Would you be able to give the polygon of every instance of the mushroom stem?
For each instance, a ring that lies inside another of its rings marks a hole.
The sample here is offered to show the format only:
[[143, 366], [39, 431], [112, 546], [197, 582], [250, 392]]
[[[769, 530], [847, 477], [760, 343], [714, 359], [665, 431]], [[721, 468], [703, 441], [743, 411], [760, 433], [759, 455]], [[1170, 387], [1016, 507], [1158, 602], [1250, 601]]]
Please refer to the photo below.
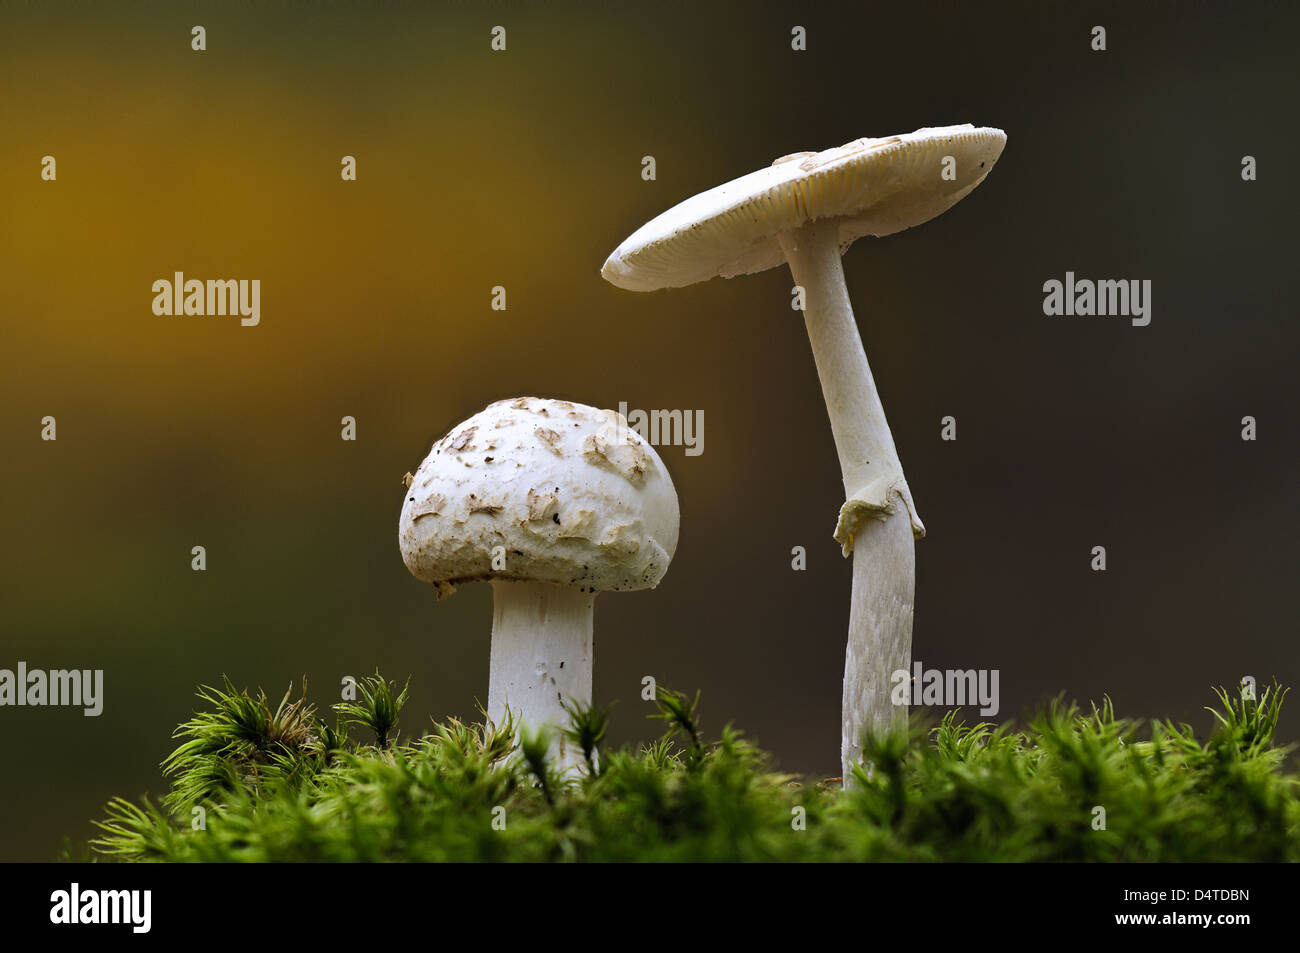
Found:
[[855, 554], [842, 709], [842, 778], [851, 787], [851, 763], [861, 761], [861, 737], [865, 729], [883, 730], [906, 717], [907, 707], [891, 704], [891, 674], [897, 670], [909, 671], [914, 591], [914, 538], [925, 534], [912, 500], [867, 359], [849, 299], [841, 262], [838, 220], [817, 220], [780, 237], [795, 283], [804, 289], [804, 316], [842, 470], [846, 498], [835, 533], [844, 555]]
[[842, 703], [841, 769], [845, 787], [853, 787], [851, 765], [863, 763], [861, 740], [867, 727], [877, 732], [904, 724], [909, 707], [892, 703], [892, 674], [898, 670], [910, 674], [914, 598], [915, 556], [912, 526], [905, 510], [901, 509], [884, 521], [873, 520], [855, 537], [853, 577]]
[[487, 717], [500, 718], [508, 707], [519, 720], [535, 729], [547, 724], [557, 730], [552, 750], [557, 753], [561, 767], [570, 768], [581, 762], [581, 755], [558, 730], [568, 725], [568, 716], [560, 702], [572, 699], [588, 705], [592, 697], [593, 621], [595, 593], [550, 583], [497, 580], [493, 580], [494, 604]]

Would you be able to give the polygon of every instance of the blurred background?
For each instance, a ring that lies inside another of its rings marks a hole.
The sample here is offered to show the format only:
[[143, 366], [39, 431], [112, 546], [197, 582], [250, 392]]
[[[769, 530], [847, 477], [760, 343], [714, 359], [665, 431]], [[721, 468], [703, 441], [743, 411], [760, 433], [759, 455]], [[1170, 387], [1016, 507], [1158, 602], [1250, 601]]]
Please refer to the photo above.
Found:
[[[1294, 604], [1297, 559], [1295, 270], [1295, 4], [978, 4], [696, 4], [8, 3], [0, 11], [0, 668], [103, 668], [106, 699], [98, 719], [69, 708], [0, 708], [0, 860], [47, 860], [88, 837], [109, 796], [164, 792], [159, 766], [198, 686], [222, 678], [278, 695], [305, 676], [319, 706], [335, 702], [343, 675], [412, 676], [405, 734], [447, 715], [470, 717], [487, 691], [491, 588], [467, 585], [445, 603], [405, 572], [396, 541], [403, 477], [448, 428], [497, 398], [534, 394], [611, 407], [702, 410], [704, 453], [660, 447], [681, 496], [682, 534], [675, 561], [660, 589], [597, 599], [595, 700], [615, 702], [610, 741], [629, 744], [658, 734], [638, 693], [643, 675], [701, 696], [707, 732], [733, 721], [795, 773], [838, 775], [840, 696], [851, 570], [831, 538], [843, 489], [813, 361], [784, 270], [640, 296], [603, 283], [598, 267], [625, 236], [670, 205], [789, 153], [953, 122], [1002, 127], [1010, 141], [987, 181], [949, 212], [916, 230], [854, 245], [844, 264], [869, 357], [928, 537], [918, 543], [914, 657], [930, 668], [999, 668], [1003, 719], [1021, 719], [1048, 698], [1113, 699], [1121, 716], [1179, 718], [1207, 731], [1212, 685], [1300, 683]], [[151, 283], [173, 275], [261, 279], [261, 322], [153, 315]], [[1066, 274], [1153, 281], [1153, 319], [1044, 317], [1042, 284]], [[1300, 738], [1295, 702], [1283, 715], [1282, 741]], [[1258, 182], [1241, 181], [1242, 156], [1258, 157]], [[358, 181], [340, 180], [341, 156], [356, 156]], [[492, 26], [507, 27], [507, 52], [490, 50]], [[1108, 571], [1090, 571], [1093, 546], [1107, 547]], [[492, 286], [506, 286], [508, 311], [490, 310]], [[43, 155], [57, 157], [57, 182], [40, 180]], [[39, 439], [43, 416], [57, 417], [57, 442]], [[1240, 439], [1242, 416], [1258, 419], [1258, 441]], [[357, 441], [340, 440], [342, 416], [357, 418]], [[207, 52], [190, 50], [193, 25], [206, 27]], [[807, 28], [807, 52], [791, 51], [793, 26]], [[207, 572], [191, 571], [193, 546], [207, 548]], [[793, 546], [807, 547], [807, 571], [791, 570]], [[1096, 24], [1107, 28], [1107, 51], [1089, 48]], [[946, 415], [957, 418], [957, 441], [939, 439]], [[645, 155], [656, 157], [657, 179], [641, 179]]]

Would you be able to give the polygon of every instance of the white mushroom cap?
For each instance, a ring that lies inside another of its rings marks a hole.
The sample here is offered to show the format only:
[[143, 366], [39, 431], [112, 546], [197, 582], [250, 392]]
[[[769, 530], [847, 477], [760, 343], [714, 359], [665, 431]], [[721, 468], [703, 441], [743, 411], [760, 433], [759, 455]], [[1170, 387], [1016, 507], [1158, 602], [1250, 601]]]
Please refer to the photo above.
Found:
[[[787, 262], [777, 236], [815, 220], [839, 218], [841, 252], [860, 236], [884, 236], [922, 223], [947, 210], [982, 182], [1002, 152], [1007, 137], [1001, 129], [963, 125], [920, 129], [910, 134], [877, 139], [865, 138], [819, 153], [798, 153], [775, 160], [773, 165], [696, 195], [666, 211], [637, 230], [611, 254], [601, 270], [604, 278], [619, 287], [636, 292], [684, 286], [719, 276], [728, 277], [764, 271]], [[945, 156], [955, 159], [954, 178], [943, 177]]]
[[[677, 546], [680, 510], [675, 489], [659, 454], [615, 412], [561, 400], [522, 397], [493, 403], [439, 440], [419, 467], [407, 491], [399, 522], [399, 540], [406, 567], [418, 578], [438, 585], [440, 598], [460, 583], [478, 580], [542, 581], [591, 591], [653, 589], [663, 577]], [[493, 570], [493, 550], [504, 546], [506, 569]]]

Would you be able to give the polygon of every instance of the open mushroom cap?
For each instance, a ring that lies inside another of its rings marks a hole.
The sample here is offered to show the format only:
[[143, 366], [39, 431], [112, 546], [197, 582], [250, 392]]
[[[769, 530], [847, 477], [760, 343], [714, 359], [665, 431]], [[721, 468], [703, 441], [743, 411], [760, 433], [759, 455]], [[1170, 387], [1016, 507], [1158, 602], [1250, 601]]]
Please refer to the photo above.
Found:
[[[398, 527], [403, 561], [414, 576], [438, 586], [440, 598], [463, 582], [497, 579], [554, 583], [591, 591], [653, 589], [663, 577], [677, 546], [680, 508], [675, 489], [659, 454], [616, 412], [561, 400], [522, 397], [494, 403], [454, 428], [433, 446], [407, 488]], [[503, 546], [506, 569], [493, 569], [493, 553]]]
[[[964, 125], [920, 129], [907, 135], [861, 139], [819, 153], [798, 153], [777, 159], [773, 165], [691, 197], [642, 226], [611, 254], [602, 268], [603, 277], [616, 286], [636, 292], [684, 286], [719, 276], [730, 277], [763, 271], [786, 262], [777, 236], [815, 220], [839, 218], [841, 251], [863, 235], [885, 236], [922, 223], [947, 210], [982, 182], [1002, 152], [1007, 137], [1001, 129]], [[946, 179], [947, 155], [956, 161]]]

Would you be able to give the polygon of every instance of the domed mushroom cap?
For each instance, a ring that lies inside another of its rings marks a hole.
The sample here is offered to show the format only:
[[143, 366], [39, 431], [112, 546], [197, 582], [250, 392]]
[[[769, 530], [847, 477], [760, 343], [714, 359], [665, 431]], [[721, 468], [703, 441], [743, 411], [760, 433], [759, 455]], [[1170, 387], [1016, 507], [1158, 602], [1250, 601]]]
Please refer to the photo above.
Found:
[[[497, 402], [457, 426], [435, 444], [415, 474], [405, 496], [399, 524], [399, 540], [405, 564], [415, 577], [438, 585], [440, 598], [461, 582], [494, 579], [547, 582], [590, 590], [635, 590], [655, 587], [665, 574], [678, 542], [679, 508], [675, 487], [655, 449], [629, 428], [621, 414], [567, 401], [523, 397]], [[493, 550], [504, 546], [506, 569], [493, 570]]]
[[[823, 152], [794, 154], [774, 161], [773, 165], [691, 197], [642, 226], [611, 254], [602, 268], [603, 278], [624, 289], [642, 291], [684, 286], [718, 276], [729, 277], [762, 271], [786, 263], [778, 236], [814, 220], [839, 218], [841, 252], [862, 235], [884, 236], [923, 223], [947, 210], [982, 182], [1002, 152], [1007, 137], [1001, 129], [964, 125], [919, 129], [910, 134], [877, 139], [863, 138]], [[945, 156], [955, 159], [950, 178], [944, 178]]]

